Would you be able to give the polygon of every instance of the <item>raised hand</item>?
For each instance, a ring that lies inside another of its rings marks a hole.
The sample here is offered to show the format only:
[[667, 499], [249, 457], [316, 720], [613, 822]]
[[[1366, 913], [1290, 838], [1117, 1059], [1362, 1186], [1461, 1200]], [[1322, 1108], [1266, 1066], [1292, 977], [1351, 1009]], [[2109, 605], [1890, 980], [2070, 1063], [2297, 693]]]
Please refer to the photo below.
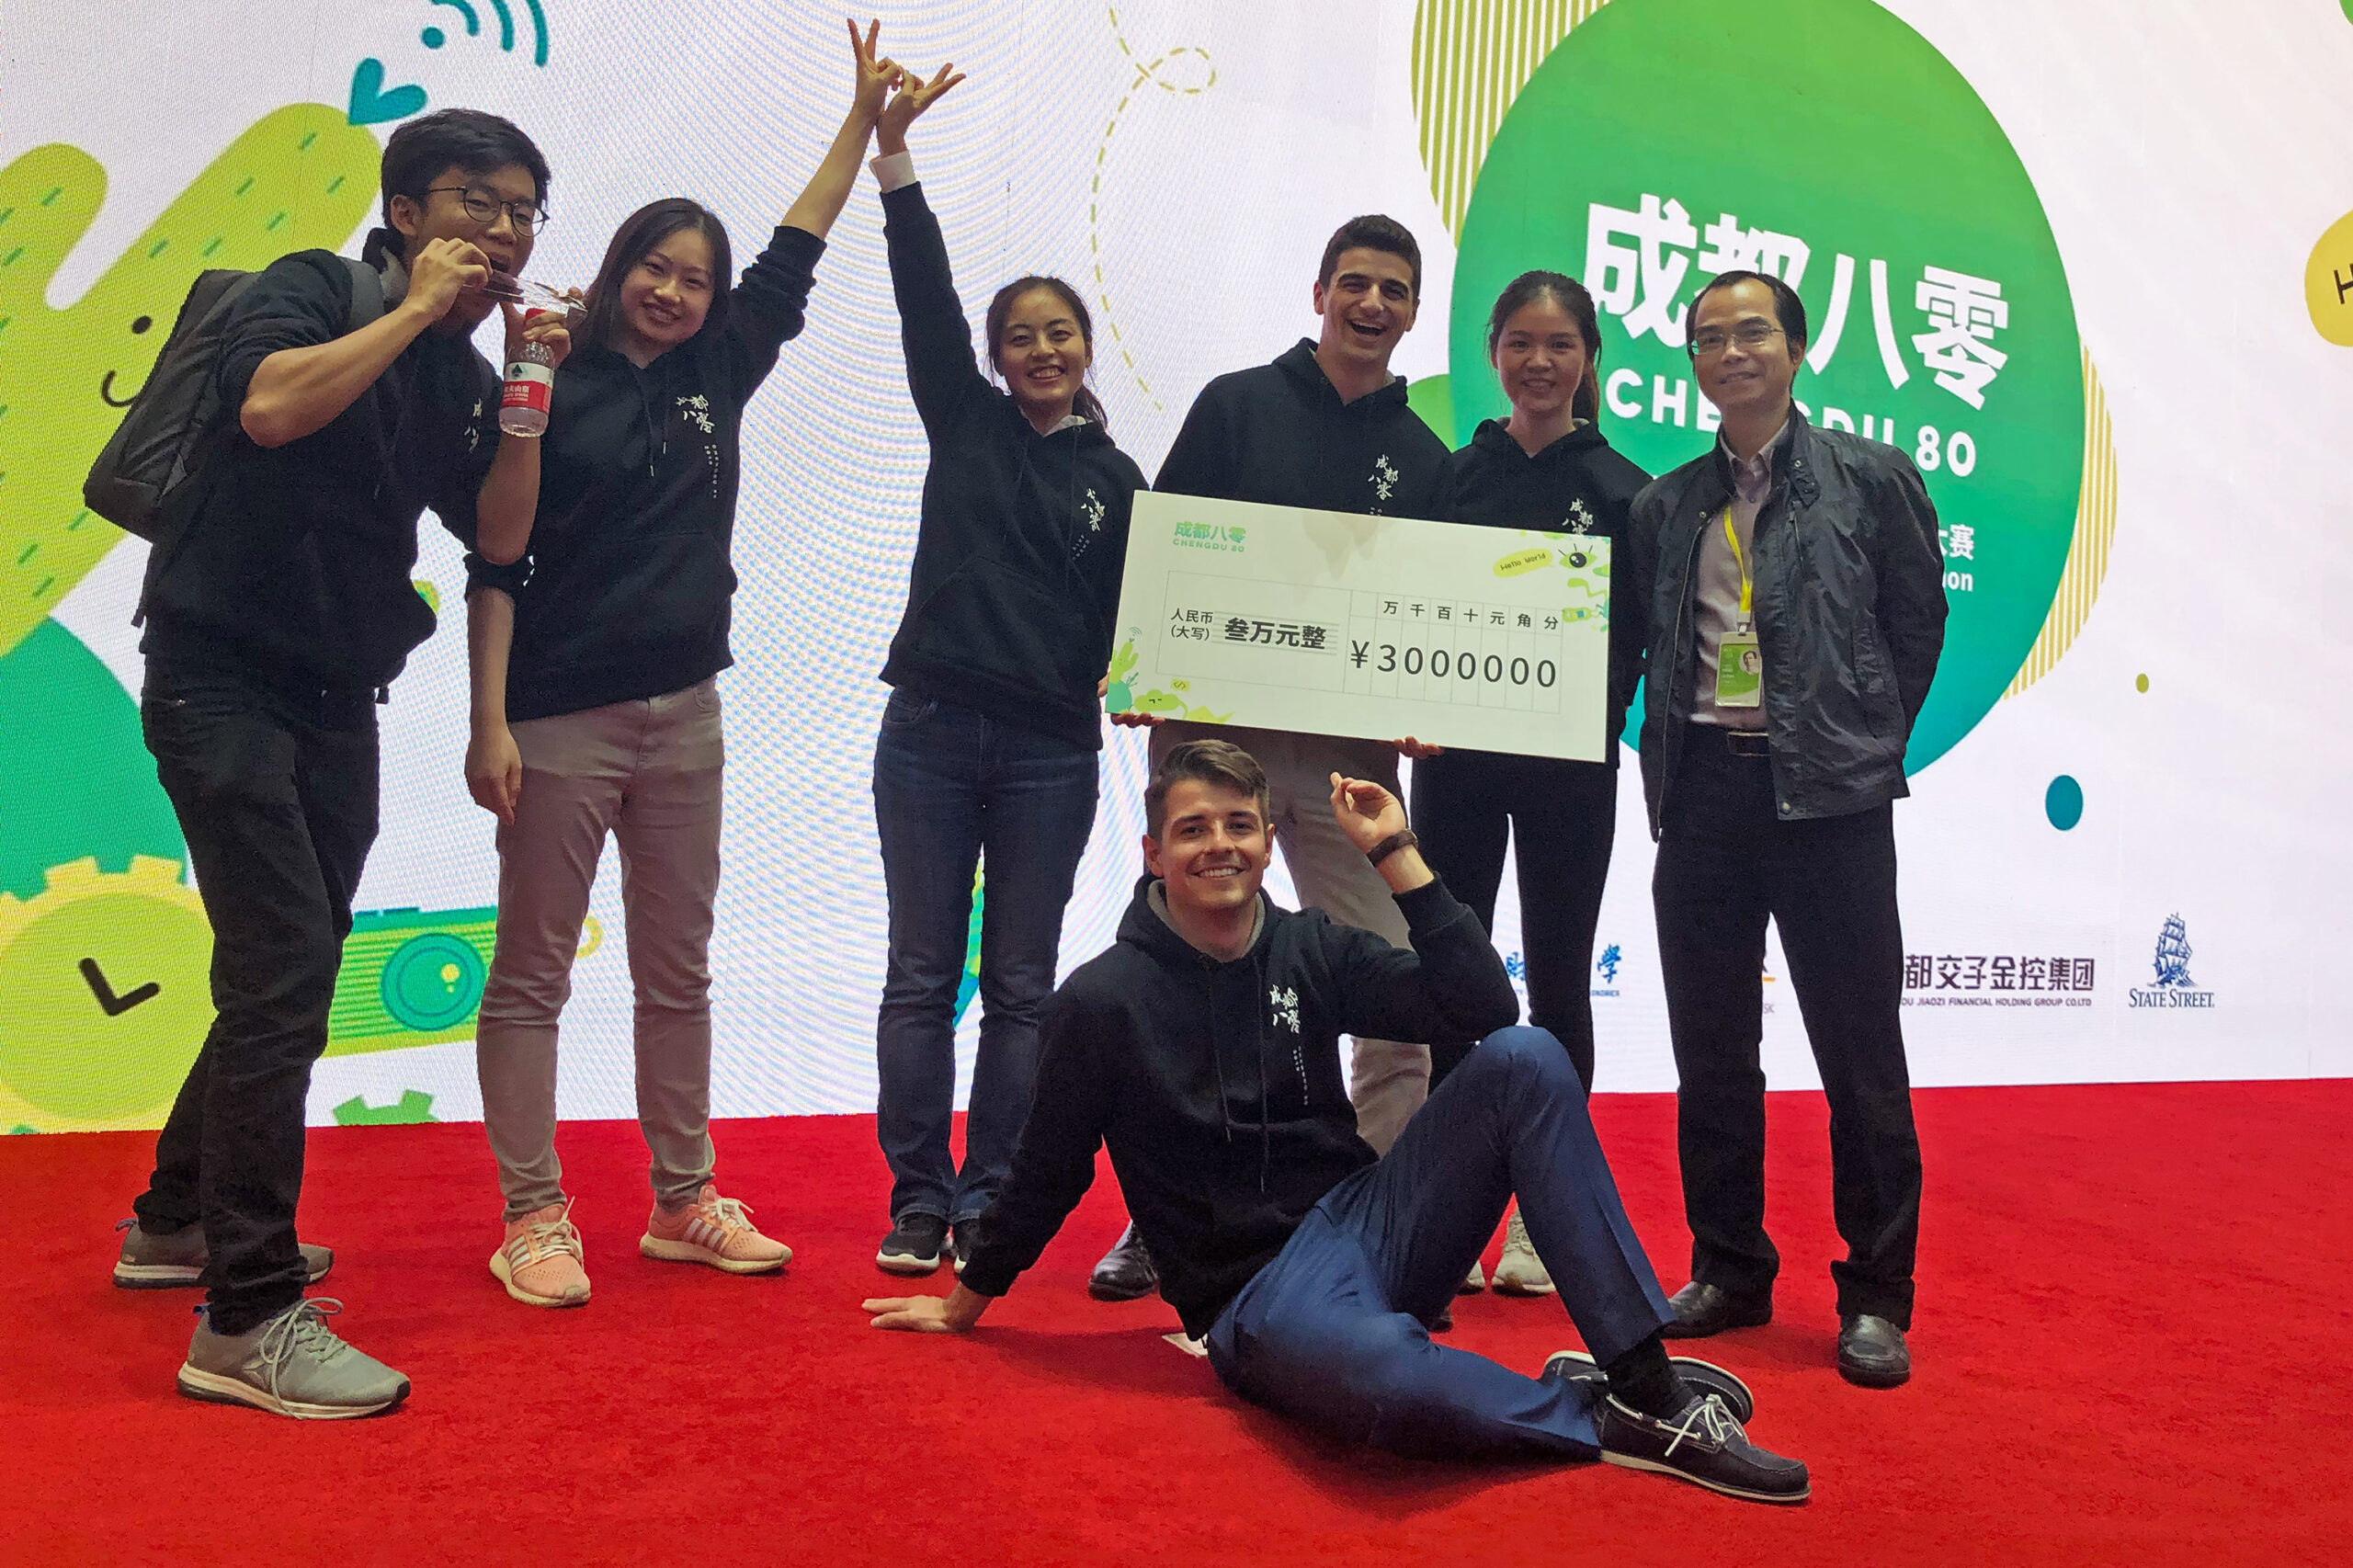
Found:
[[853, 97], [853, 117], [870, 128], [881, 115], [890, 90], [902, 83], [903, 74], [893, 61], [877, 56], [880, 19], [871, 22], [866, 35], [861, 40], [853, 19], [847, 22], [854, 56], [856, 75]]
[[905, 152], [905, 133], [912, 122], [941, 97], [966, 78], [962, 74], [953, 74], [952, 62], [948, 62], [927, 82], [902, 71], [894, 92], [877, 122], [877, 146], [884, 155]]
[[1331, 802], [1335, 816], [1343, 832], [1360, 852], [1367, 852], [1390, 835], [1404, 831], [1408, 826], [1404, 806], [1391, 791], [1377, 782], [1346, 778], [1335, 771], [1329, 775], [1332, 787]]
[[1413, 759], [1419, 760], [1444, 755], [1445, 750], [1443, 745], [1432, 743], [1422, 743], [1411, 735], [1392, 742], [1401, 755]]
[[492, 268], [486, 254], [464, 240], [445, 237], [428, 241], [409, 262], [409, 285], [404, 302], [438, 323], [462, 292], [481, 290], [490, 279]]

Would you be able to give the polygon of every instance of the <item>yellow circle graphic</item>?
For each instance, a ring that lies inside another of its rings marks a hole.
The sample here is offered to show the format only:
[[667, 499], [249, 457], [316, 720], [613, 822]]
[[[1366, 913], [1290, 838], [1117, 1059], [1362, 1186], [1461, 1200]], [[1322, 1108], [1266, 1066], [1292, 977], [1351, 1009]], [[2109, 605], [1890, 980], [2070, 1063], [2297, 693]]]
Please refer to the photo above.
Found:
[[2304, 278], [2308, 312], [2317, 331], [2328, 343], [2353, 347], [2353, 212], [2347, 212], [2323, 233], [2311, 255]]

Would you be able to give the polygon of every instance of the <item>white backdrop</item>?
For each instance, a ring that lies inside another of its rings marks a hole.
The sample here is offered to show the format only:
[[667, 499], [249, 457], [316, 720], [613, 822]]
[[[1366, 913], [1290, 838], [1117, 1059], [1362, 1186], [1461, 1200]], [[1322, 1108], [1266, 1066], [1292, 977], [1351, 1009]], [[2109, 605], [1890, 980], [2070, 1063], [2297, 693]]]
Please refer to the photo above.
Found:
[[[2172, 0], [1899, 0], [1890, 6], [1976, 89], [2035, 185], [2109, 403], [2118, 480], [2113, 544], [2089, 617], [2056, 665], [1922, 772], [1898, 814], [1907, 949], [1927, 962], [1906, 1020], [1915, 1081], [1933, 1084], [2353, 1074], [2338, 962], [2353, 846], [2336, 797], [2352, 761], [2338, 657], [2353, 597], [2353, 519], [2342, 460], [2353, 417], [2353, 356], [2315, 333], [2300, 285], [2314, 240], [2353, 203], [2353, 23], [2333, 0], [2271, 0], [2227, 8]], [[1152, 472], [1205, 379], [1271, 357], [1314, 325], [1308, 297], [1323, 240], [1348, 214], [1382, 210], [1407, 222], [1426, 247], [1425, 310], [1396, 362], [1412, 378], [1445, 374], [1455, 251], [1424, 159], [1414, 86], [1415, 2], [961, 0], [885, 16], [885, 49], [926, 68], [949, 57], [972, 77], [918, 126], [914, 146], [973, 314], [1007, 276], [1059, 271], [1097, 308], [1097, 381], [1120, 440]], [[384, 83], [512, 115], [540, 142], [556, 171], [535, 276], [585, 280], [617, 220], [646, 199], [683, 191], [718, 208], [747, 257], [798, 190], [840, 117], [847, 75], [840, 21], [814, 7], [717, 4], [663, 13], [597, 0], [549, 0], [543, 67], [522, 0], [517, 48], [501, 50], [490, 0], [472, 38], [452, 0], [251, 0], [237, 7], [14, 4], [0, 64], [0, 165], [45, 142], [74, 143], [106, 167], [106, 201], [45, 292], [66, 310], [218, 152], [279, 105], [346, 103], [358, 62], [381, 61]], [[870, 1109], [885, 920], [868, 781], [882, 655], [902, 605], [926, 448], [905, 397], [871, 179], [835, 227], [802, 337], [789, 347], [747, 423], [733, 669], [723, 677], [731, 745], [726, 875], [716, 942], [716, 1111], [734, 1115]], [[464, 795], [465, 666], [458, 551], [428, 520], [419, 571], [443, 599], [442, 631], [414, 657], [385, 714], [385, 813], [360, 906], [457, 909], [494, 901], [490, 823]], [[1618, 949], [1613, 979], [1596, 974], [1600, 1090], [1672, 1087], [1647, 893], [1651, 850], [1631, 752], [1600, 940]], [[562, 1109], [569, 1117], [631, 1113], [630, 997], [611, 862], [595, 905], [612, 942], [582, 960], [565, 1024]], [[1102, 809], [1063, 934], [1065, 968], [1107, 941], [1136, 867], [1142, 741], [1118, 731], [1104, 756]], [[333, 1057], [318, 1070], [312, 1111], [422, 1091], [442, 1119], [478, 1114], [470, 1043]], [[53, 613], [135, 693], [139, 546], [127, 541], [85, 575]], [[1938, 959], [2088, 958], [2089, 1006], [1964, 1006]], [[1777, 949], [1768, 959], [1767, 1067], [1776, 1087], [1815, 1083]], [[2162, 928], [2177, 915], [2205, 1007], [2137, 1007]], [[2080, 781], [2086, 809], [2066, 832], [2045, 814], [2045, 787], [2060, 774]], [[1495, 10], [1560, 31], [1595, 7], [1555, 1]], [[1660, 108], [1733, 135], [1738, 103]], [[1508, 892], [1497, 945], [1518, 948]]]

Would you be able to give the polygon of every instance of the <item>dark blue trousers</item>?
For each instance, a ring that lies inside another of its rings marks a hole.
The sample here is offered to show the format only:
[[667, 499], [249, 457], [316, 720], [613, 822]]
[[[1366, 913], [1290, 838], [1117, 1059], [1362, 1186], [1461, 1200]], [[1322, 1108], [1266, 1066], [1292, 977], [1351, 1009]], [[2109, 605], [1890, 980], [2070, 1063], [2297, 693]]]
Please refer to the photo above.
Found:
[[1593, 1408], [1574, 1387], [1518, 1373], [1484, 1358], [1434, 1343], [1424, 1325], [1448, 1304], [1517, 1193], [1529, 1234], [1587, 1350], [1604, 1363], [1642, 1343], [1672, 1319], [1664, 1295], [1623, 1210], [1588, 1114], [1585, 1091], [1562, 1044], [1544, 1029], [1515, 1026], [1483, 1040], [1415, 1115], [1388, 1155], [1338, 1185], [1316, 1205], [1280, 1252], [1229, 1304], [1206, 1336], [1209, 1357], [1221, 1380], [1239, 1396], [1335, 1435], [1415, 1458], [1464, 1458], [1540, 1453], [1590, 1459], [1598, 1452]]

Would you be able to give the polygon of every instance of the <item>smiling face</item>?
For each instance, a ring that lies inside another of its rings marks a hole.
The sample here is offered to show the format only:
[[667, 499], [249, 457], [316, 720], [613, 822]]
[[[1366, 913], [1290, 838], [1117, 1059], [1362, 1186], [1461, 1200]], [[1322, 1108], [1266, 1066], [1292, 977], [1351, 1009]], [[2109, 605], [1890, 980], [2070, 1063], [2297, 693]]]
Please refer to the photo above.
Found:
[[1022, 412], [1035, 422], [1055, 423], [1071, 412], [1091, 362], [1091, 348], [1081, 323], [1066, 298], [1056, 289], [1038, 286], [1018, 295], [1006, 311], [1004, 324], [992, 348], [993, 360]]
[[715, 256], [710, 237], [697, 225], [676, 230], [640, 256], [623, 278], [620, 287], [618, 324], [625, 353], [634, 347], [648, 360], [692, 338], [700, 330], [711, 308], [715, 288]]
[[1412, 263], [1403, 256], [1366, 246], [1344, 250], [1336, 259], [1331, 277], [1315, 287], [1314, 306], [1323, 322], [1319, 352], [1370, 369], [1385, 369], [1400, 338], [1414, 324], [1417, 309]]
[[[388, 207], [392, 224], [404, 236], [409, 256], [435, 239], [454, 239], [478, 246], [499, 272], [518, 276], [529, 262], [537, 234], [516, 230], [510, 207], [533, 208], [541, 198], [537, 182], [529, 169], [516, 163], [484, 174], [453, 165], [432, 178], [423, 197], [395, 196]], [[470, 333], [496, 309], [496, 301], [485, 294], [471, 290], [461, 293], [439, 324], [446, 331]], [[491, 222], [483, 223], [469, 213], [467, 200], [470, 194], [479, 202], [497, 203], [498, 210]]]
[[1271, 854], [1271, 835], [1255, 796], [1222, 782], [1187, 778], [1176, 782], [1166, 793], [1159, 835], [1142, 839], [1147, 870], [1163, 881], [1172, 912], [1214, 915], [1246, 906], [1256, 900]]
[[1565, 415], [1588, 370], [1588, 348], [1576, 321], [1557, 299], [1542, 293], [1511, 314], [1495, 341], [1494, 362], [1503, 391], [1518, 415], [1540, 425]]
[[1702, 392], [1725, 416], [1765, 419], [1788, 410], [1794, 377], [1803, 358], [1803, 343], [1791, 343], [1780, 326], [1771, 289], [1756, 279], [1745, 279], [1704, 293], [1689, 324], [1693, 364]]

